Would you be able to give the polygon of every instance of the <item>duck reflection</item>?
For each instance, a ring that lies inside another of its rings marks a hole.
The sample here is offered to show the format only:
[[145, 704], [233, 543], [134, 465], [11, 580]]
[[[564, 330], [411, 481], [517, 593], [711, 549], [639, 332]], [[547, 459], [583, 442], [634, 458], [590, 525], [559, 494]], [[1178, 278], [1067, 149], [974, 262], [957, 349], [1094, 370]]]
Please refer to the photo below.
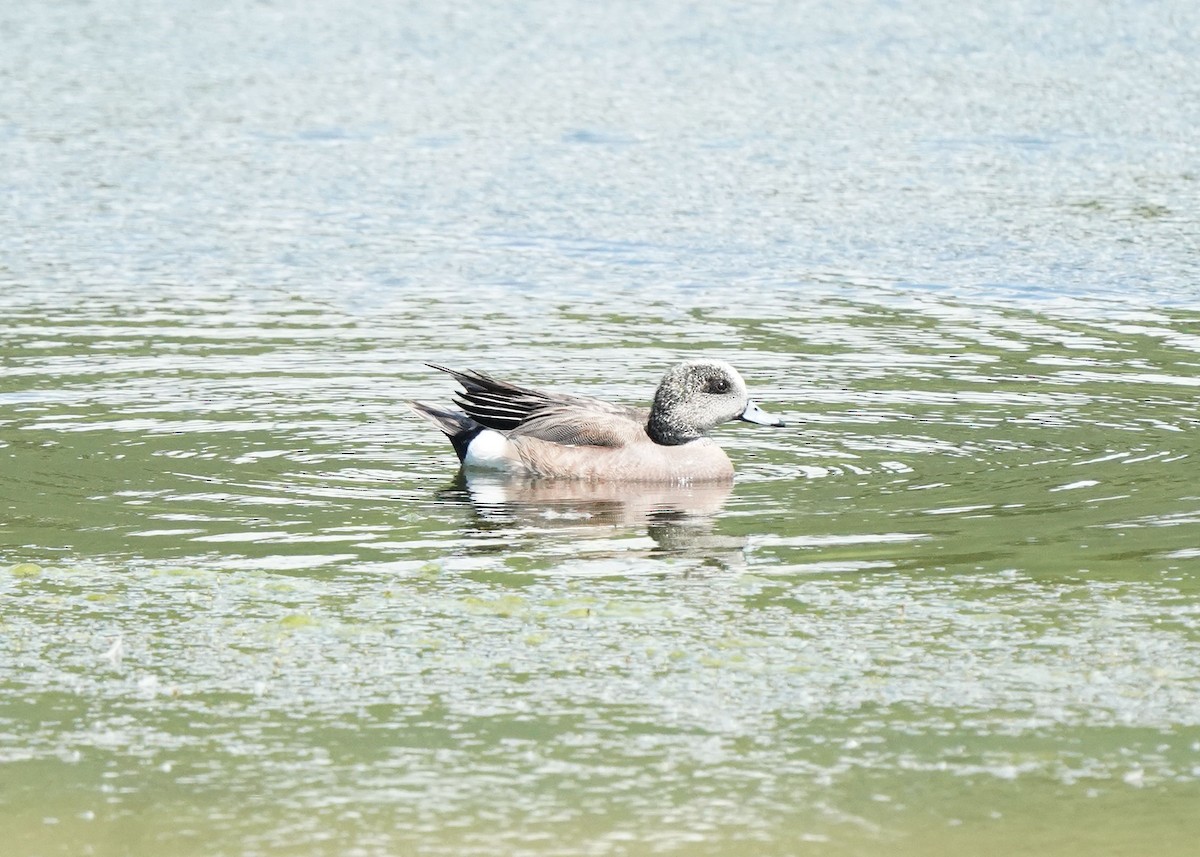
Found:
[[469, 502], [480, 524], [489, 529], [516, 527], [558, 531], [573, 530], [575, 535], [599, 539], [611, 536], [614, 529], [638, 531], [643, 528], [656, 545], [651, 553], [697, 554], [730, 553], [740, 560], [746, 539], [713, 533], [715, 518], [731, 495], [732, 484], [673, 485], [602, 483], [542, 479], [491, 473], [460, 473], [442, 493], [442, 498]]

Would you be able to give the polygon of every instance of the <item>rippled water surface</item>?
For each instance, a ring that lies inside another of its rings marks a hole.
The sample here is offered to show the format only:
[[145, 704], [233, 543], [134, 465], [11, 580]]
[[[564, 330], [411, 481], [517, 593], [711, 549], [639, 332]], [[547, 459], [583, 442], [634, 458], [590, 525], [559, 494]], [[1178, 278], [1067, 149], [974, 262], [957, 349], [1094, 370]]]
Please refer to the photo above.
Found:
[[[1011, 4], [993, 11], [937, 2], [843, 6], [459, 4], [424, 11], [357, 3], [169, 4], [121, 2], [6, 6], [0, 22], [0, 819], [7, 855], [1163, 854], [1190, 855], [1200, 834], [1200, 268], [1196, 253], [1200, 14], [1189, 4]], [[667, 364], [696, 353], [729, 358], [786, 430], [734, 424], [715, 432], [739, 471], [733, 487], [589, 486], [461, 478], [450, 445], [408, 411], [408, 399], [448, 400], [454, 385], [424, 361], [479, 368], [526, 384], [645, 404]]]

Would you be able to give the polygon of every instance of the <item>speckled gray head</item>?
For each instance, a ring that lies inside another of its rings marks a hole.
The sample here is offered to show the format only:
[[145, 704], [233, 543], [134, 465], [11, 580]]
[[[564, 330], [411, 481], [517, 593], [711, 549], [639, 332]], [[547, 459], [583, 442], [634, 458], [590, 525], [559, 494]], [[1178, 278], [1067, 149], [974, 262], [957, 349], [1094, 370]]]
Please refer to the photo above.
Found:
[[728, 363], [718, 360], [697, 360], [681, 363], [668, 370], [657, 389], [646, 431], [657, 444], [676, 445], [698, 439], [723, 422], [739, 419], [764, 425], [783, 426], [782, 420], [768, 414], [749, 398], [745, 383], [737, 371]]

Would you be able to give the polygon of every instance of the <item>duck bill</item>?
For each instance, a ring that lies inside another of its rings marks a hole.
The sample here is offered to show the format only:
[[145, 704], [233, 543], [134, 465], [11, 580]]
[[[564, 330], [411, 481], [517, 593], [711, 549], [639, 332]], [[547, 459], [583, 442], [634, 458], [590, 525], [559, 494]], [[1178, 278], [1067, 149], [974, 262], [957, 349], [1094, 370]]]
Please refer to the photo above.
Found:
[[745, 421], [762, 425], [781, 427], [786, 425], [781, 419], [764, 411], [755, 401], [749, 401], [744, 411], [736, 418]]

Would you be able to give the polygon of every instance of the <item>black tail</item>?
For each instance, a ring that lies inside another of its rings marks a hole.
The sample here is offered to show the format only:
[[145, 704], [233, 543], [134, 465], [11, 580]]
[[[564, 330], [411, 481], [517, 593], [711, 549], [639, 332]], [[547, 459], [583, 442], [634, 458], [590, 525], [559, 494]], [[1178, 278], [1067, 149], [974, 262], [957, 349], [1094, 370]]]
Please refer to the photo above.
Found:
[[432, 423], [449, 438], [460, 461], [465, 459], [468, 445], [481, 432], [487, 428], [462, 412], [442, 408], [425, 403], [413, 401], [409, 406], [420, 416]]

